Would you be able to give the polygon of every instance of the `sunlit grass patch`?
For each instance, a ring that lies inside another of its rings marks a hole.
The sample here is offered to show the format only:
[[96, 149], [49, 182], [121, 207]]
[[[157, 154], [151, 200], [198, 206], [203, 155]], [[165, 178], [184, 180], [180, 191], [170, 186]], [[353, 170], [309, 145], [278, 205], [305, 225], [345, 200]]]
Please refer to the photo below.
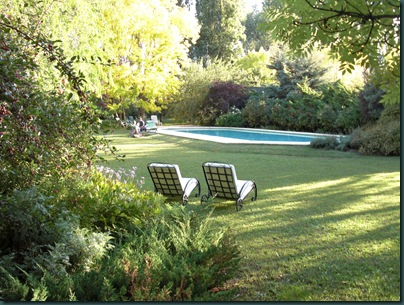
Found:
[[[147, 163], [156, 161], [176, 163], [180, 166], [183, 176], [199, 178], [202, 186], [202, 194], [208, 193], [201, 166], [204, 161], [216, 161], [227, 162], [235, 165], [239, 179], [250, 179], [256, 182], [258, 189], [258, 200], [253, 202], [247, 198], [241, 212], [235, 212], [235, 203], [230, 200], [215, 200], [201, 206], [199, 198], [190, 198], [187, 208], [201, 215], [207, 215], [213, 208], [212, 220], [216, 227], [227, 227], [236, 238], [242, 254], [242, 272], [234, 279], [228, 283], [229, 287], [237, 287], [237, 291], [232, 300], [243, 301], [389, 301], [400, 299], [400, 157], [369, 157], [350, 152], [324, 151], [303, 147], [286, 147], [239, 145], [229, 145], [157, 135], [141, 139], [126, 139], [122, 134], [122, 153], [128, 154], [126, 162], [110, 163], [114, 166], [138, 167], [138, 174], [145, 177], [144, 190], [154, 190], [146, 168]], [[119, 136], [113, 139], [118, 148], [121, 143]]]

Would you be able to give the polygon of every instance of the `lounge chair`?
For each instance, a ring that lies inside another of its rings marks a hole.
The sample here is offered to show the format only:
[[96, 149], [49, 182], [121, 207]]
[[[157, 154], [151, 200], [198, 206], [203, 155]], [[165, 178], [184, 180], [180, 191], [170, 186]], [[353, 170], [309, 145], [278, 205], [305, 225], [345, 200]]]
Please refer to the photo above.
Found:
[[199, 181], [195, 178], [183, 178], [180, 171], [179, 166], [175, 164], [159, 163], [156, 162], [148, 164], [148, 170], [153, 181], [156, 192], [166, 196], [177, 197], [182, 196], [182, 202], [185, 206], [188, 202], [189, 196], [196, 187], [198, 187], [198, 191], [195, 196], [198, 197], [200, 193], [200, 185]]
[[153, 120], [154, 121], [156, 125], [161, 125], [160, 121], [158, 120], [158, 116], [156, 115], [151, 115], [151, 120]]
[[201, 197], [201, 204], [208, 201], [210, 197], [214, 198], [233, 199], [236, 201], [236, 210], [238, 211], [242, 209], [244, 202], [244, 200], [253, 189], [255, 193], [251, 200], [254, 201], [257, 199], [257, 187], [254, 181], [248, 180], [238, 180], [237, 177], [235, 167], [230, 164], [215, 162], [205, 162], [202, 166], [208, 188], [208, 194]]
[[155, 132], [157, 131], [157, 127], [155, 121], [151, 120], [147, 120], [146, 123], [146, 124], [145, 128], [146, 132]]

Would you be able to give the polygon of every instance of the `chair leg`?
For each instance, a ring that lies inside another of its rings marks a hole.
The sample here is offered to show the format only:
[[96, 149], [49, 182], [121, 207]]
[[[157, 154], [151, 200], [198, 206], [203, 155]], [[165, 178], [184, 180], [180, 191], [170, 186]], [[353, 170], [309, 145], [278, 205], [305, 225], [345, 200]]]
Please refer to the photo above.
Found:
[[207, 202], [209, 197], [207, 196], [209, 195], [203, 195], [201, 198], [201, 205], [206, 202]]
[[198, 186], [197, 184], [198, 188], [198, 191], [195, 195], [195, 197], [199, 197], [199, 196], [201, 192], [201, 188], [199, 180], [198, 181]]
[[237, 199], [236, 204], [236, 211], [240, 211], [242, 208], [243, 207], [243, 203], [244, 203], [242, 199], [238, 198], [240, 199]]

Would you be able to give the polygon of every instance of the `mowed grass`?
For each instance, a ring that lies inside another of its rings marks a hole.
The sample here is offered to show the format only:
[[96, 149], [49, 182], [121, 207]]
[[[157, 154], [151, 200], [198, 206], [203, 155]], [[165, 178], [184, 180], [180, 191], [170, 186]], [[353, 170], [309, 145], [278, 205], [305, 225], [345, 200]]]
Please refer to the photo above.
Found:
[[233, 301], [400, 301], [400, 157], [365, 156], [352, 152], [317, 150], [309, 147], [265, 145], [232, 145], [173, 137], [155, 134], [141, 138], [129, 138], [126, 129], [107, 136], [126, 158], [123, 163], [110, 158], [109, 166], [115, 169], [138, 166], [137, 175], [145, 177], [144, 191], [153, 191], [153, 185], [146, 167], [149, 162], [165, 162], [179, 164], [183, 177], [194, 177], [200, 180], [203, 194], [208, 194], [201, 165], [206, 161], [219, 161], [234, 164], [239, 179], [255, 180], [258, 188], [258, 201], [251, 202], [248, 197], [241, 211], [235, 212], [235, 202], [217, 199], [202, 206], [199, 198], [191, 197], [187, 208], [205, 217], [213, 207], [212, 224], [216, 227], [227, 227], [236, 238], [242, 254], [242, 271], [228, 286], [236, 288]]

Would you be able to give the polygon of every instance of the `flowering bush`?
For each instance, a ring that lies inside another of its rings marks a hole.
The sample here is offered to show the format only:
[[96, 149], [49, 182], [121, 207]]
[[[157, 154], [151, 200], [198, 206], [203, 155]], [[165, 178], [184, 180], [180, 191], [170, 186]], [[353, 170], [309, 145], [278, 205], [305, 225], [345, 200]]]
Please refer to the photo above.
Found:
[[97, 166], [96, 168], [103, 176], [112, 180], [116, 180], [123, 183], [125, 185], [133, 183], [136, 183], [137, 187], [141, 189], [144, 183], [144, 177], [140, 177], [140, 179], [139, 180], [135, 180], [137, 167], [135, 166], [128, 170], [121, 168], [117, 171], [113, 170], [112, 168], [101, 166]]

